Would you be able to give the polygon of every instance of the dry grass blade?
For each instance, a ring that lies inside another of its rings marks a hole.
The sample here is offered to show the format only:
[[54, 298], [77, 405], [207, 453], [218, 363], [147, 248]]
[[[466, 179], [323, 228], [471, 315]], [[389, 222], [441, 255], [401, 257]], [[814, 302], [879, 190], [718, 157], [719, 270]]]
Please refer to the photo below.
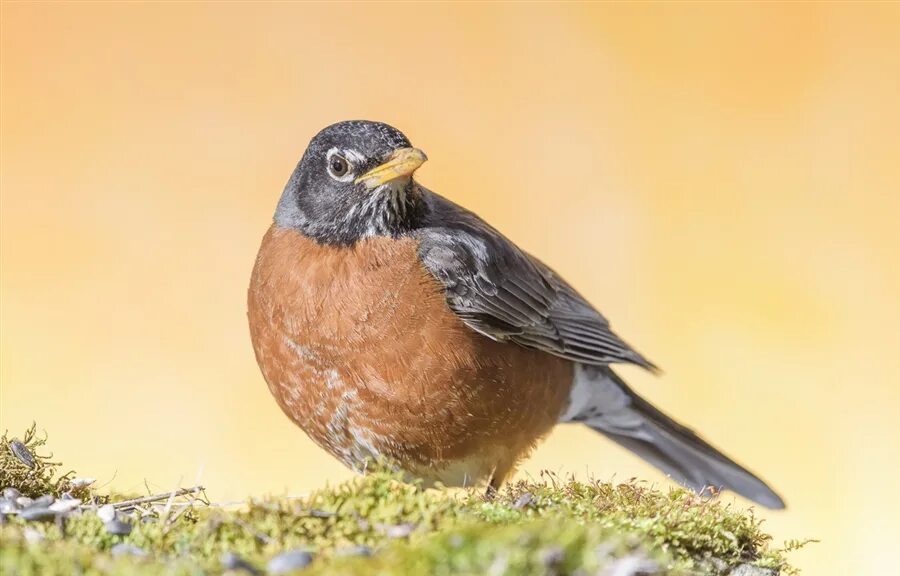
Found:
[[124, 511], [149, 503], [157, 502], [191, 494], [201, 493], [206, 489], [202, 486], [195, 486], [193, 487], [180, 489], [173, 491], [151, 495], [143, 497], [131, 499], [113, 503], [113, 506], [118, 510]]

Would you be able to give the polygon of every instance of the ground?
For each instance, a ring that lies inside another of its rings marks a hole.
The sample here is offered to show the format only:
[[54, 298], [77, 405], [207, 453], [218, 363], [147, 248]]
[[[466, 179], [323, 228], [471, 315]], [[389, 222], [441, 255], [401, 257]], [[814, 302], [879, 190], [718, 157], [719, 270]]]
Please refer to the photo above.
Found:
[[793, 573], [785, 555], [802, 542], [775, 547], [751, 509], [742, 509], [678, 488], [660, 490], [636, 481], [623, 483], [581, 482], [546, 474], [538, 480], [513, 483], [489, 500], [481, 491], [422, 490], [418, 485], [401, 482], [387, 467], [351, 482], [324, 488], [305, 498], [262, 498], [224, 507], [208, 501], [199, 486], [180, 493], [131, 497], [95, 493], [88, 479], [80, 479], [46, 457], [45, 438], [30, 429], [17, 440], [4, 433], [0, 446], [0, 572], [5, 575], [86, 574], [171, 575], [288, 573], [297, 570], [309, 575], [476, 574], [507, 575], [527, 574], [631, 576], [665, 574], [764, 575]]

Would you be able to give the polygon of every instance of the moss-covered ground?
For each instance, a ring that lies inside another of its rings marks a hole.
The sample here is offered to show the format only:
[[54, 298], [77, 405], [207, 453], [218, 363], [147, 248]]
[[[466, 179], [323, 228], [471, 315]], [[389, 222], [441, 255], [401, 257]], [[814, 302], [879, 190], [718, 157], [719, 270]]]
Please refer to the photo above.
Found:
[[546, 475], [541, 480], [512, 483], [491, 499], [476, 491], [427, 490], [402, 482], [390, 471], [376, 472], [344, 484], [324, 488], [303, 499], [263, 498], [225, 507], [209, 502], [200, 489], [176, 496], [166, 494], [140, 503], [123, 496], [96, 494], [87, 483], [44, 456], [46, 440], [31, 429], [18, 442], [4, 434], [0, 448], [0, 487], [4, 488], [0, 521], [0, 572], [4, 575], [100, 574], [157, 575], [240, 573], [248, 574], [285, 573], [293, 568], [312, 575], [355, 574], [607, 574], [620, 576], [643, 574], [791, 574], [784, 554], [798, 542], [776, 549], [754, 513], [681, 489], [658, 490], [639, 483], [582, 483]]

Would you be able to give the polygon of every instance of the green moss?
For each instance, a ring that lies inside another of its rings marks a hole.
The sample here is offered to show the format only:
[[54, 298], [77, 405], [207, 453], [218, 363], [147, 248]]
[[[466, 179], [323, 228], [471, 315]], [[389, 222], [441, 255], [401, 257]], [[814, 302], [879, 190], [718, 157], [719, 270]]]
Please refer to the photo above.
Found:
[[[102, 522], [88, 506], [61, 522], [34, 523], [9, 515], [0, 530], [0, 572], [12, 574], [201, 574], [221, 572], [221, 556], [231, 552], [261, 570], [272, 556], [286, 550], [307, 549], [316, 555], [309, 574], [554, 574], [591, 573], [624, 557], [630, 562], [647, 562], [668, 574], [722, 573], [745, 562], [790, 572], [782, 551], [770, 547], [770, 539], [753, 513], [701, 497], [682, 489], [656, 490], [639, 483], [582, 483], [546, 475], [541, 481], [513, 483], [489, 501], [476, 491], [423, 490], [417, 485], [402, 483], [393, 472], [379, 471], [354, 481], [323, 489], [304, 499], [273, 498], [251, 501], [237, 509], [223, 509], [200, 500], [183, 500], [166, 510], [166, 501], [143, 507], [144, 522], [134, 517], [134, 529], [127, 537], [108, 534]], [[29, 487], [29, 492], [59, 492], [59, 482], [50, 476], [3, 475], [3, 484]], [[148, 556], [112, 558], [110, 551], [119, 542], [138, 546]], [[373, 551], [372, 557], [345, 555], [354, 547]]]
[[575, 524], [560, 518], [544, 518], [513, 524], [494, 524], [466, 523], [414, 542], [392, 546], [371, 558], [332, 559], [315, 567], [312, 573], [317, 575], [420, 574], [444, 575], [455, 574], [572, 574], [579, 570], [591, 574], [620, 558], [645, 562], [654, 567], [665, 567], [665, 555], [646, 553], [638, 538], [622, 538], [597, 525]]

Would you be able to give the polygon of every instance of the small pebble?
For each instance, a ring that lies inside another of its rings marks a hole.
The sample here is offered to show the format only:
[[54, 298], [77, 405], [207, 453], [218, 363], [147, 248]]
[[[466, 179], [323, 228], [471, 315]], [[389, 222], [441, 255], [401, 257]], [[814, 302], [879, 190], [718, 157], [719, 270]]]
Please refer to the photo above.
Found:
[[349, 546], [338, 549], [335, 552], [335, 556], [342, 557], [348, 557], [357, 556], [368, 557], [372, 556], [374, 552], [371, 547], [363, 545], [357, 545], [355, 546]]
[[112, 504], [107, 504], [100, 507], [97, 511], [97, 516], [105, 523], [110, 522], [116, 518], [116, 510]]
[[121, 521], [117, 519], [115, 519], [105, 523], [105, 525], [107, 532], [114, 535], [123, 536], [130, 534], [132, 530], [132, 526], [130, 523]]
[[272, 558], [267, 565], [267, 571], [272, 574], [284, 574], [289, 572], [307, 567], [312, 562], [313, 557], [310, 552], [303, 550], [295, 550], [280, 554]]
[[229, 552], [221, 554], [220, 561], [224, 570], [244, 571], [255, 575], [260, 574], [259, 570], [235, 553]]
[[35, 465], [34, 457], [25, 445], [25, 444], [17, 439], [13, 439], [9, 444], [11, 451], [18, 460], [30, 469], [34, 469]]
[[522, 509], [531, 505], [534, 501], [533, 494], [525, 492], [515, 502], [513, 505], [513, 509]]
[[14, 500], [21, 496], [20, 491], [13, 487], [4, 488], [2, 494], [3, 498], [10, 500]]
[[59, 513], [66, 513], [71, 511], [77, 508], [81, 505], [81, 501], [77, 499], [72, 498], [70, 499], [62, 499], [58, 500], [48, 507], [49, 509]]
[[0, 501], [0, 514], [6, 515], [7, 514], [13, 514], [18, 512], [18, 507], [14, 501], [3, 497]]
[[19, 513], [19, 517], [27, 521], [47, 521], [54, 520], [58, 516], [56, 512], [46, 507], [30, 507], [23, 510]]
[[632, 555], [611, 561], [602, 574], [605, 576], [627, 576], [650, 575], [661, 573], [659, 565], [655, 562], [639, 555]]
[[74, 478], [68, 482], [73, 489], [82, 488], [93, 484], [97, 480], [94, 478], [85, 477], [83, 478]]
[[117, 543], [111, 549], [111, 554], [116, 557], [121, 556], [126, 556], [145, 557], [149, 554], [143, 549], [134, 545], [126, 543]]
[[415, 530], [416, 526], [410, 523], [403, 523], [405, 524], [393, 525], [380, 525], [379, 528], [388, 538], [394, 539], [407, 537]]
[[701, 567], [707, 569], [709, 572], [717, 574], [725, 573], [728, 571], [729, 565], [726, 561], [720, 558], [711, 557], [705, 560], [707, 566], [703, 566], [704, 560], [699, 563]]
[[29, 507], [36, 507], [45, 508], [49, 506], [54, 503], [55, 499], [51, 494], [45, 494], [33, 500], [29, 505]]
[[565, 551], [560, 547], [552, 547], [541, 551], [540, 555], [542, 562], [546, 567], [551, 568], [557, 567], [561, 565], [565, 559]]

